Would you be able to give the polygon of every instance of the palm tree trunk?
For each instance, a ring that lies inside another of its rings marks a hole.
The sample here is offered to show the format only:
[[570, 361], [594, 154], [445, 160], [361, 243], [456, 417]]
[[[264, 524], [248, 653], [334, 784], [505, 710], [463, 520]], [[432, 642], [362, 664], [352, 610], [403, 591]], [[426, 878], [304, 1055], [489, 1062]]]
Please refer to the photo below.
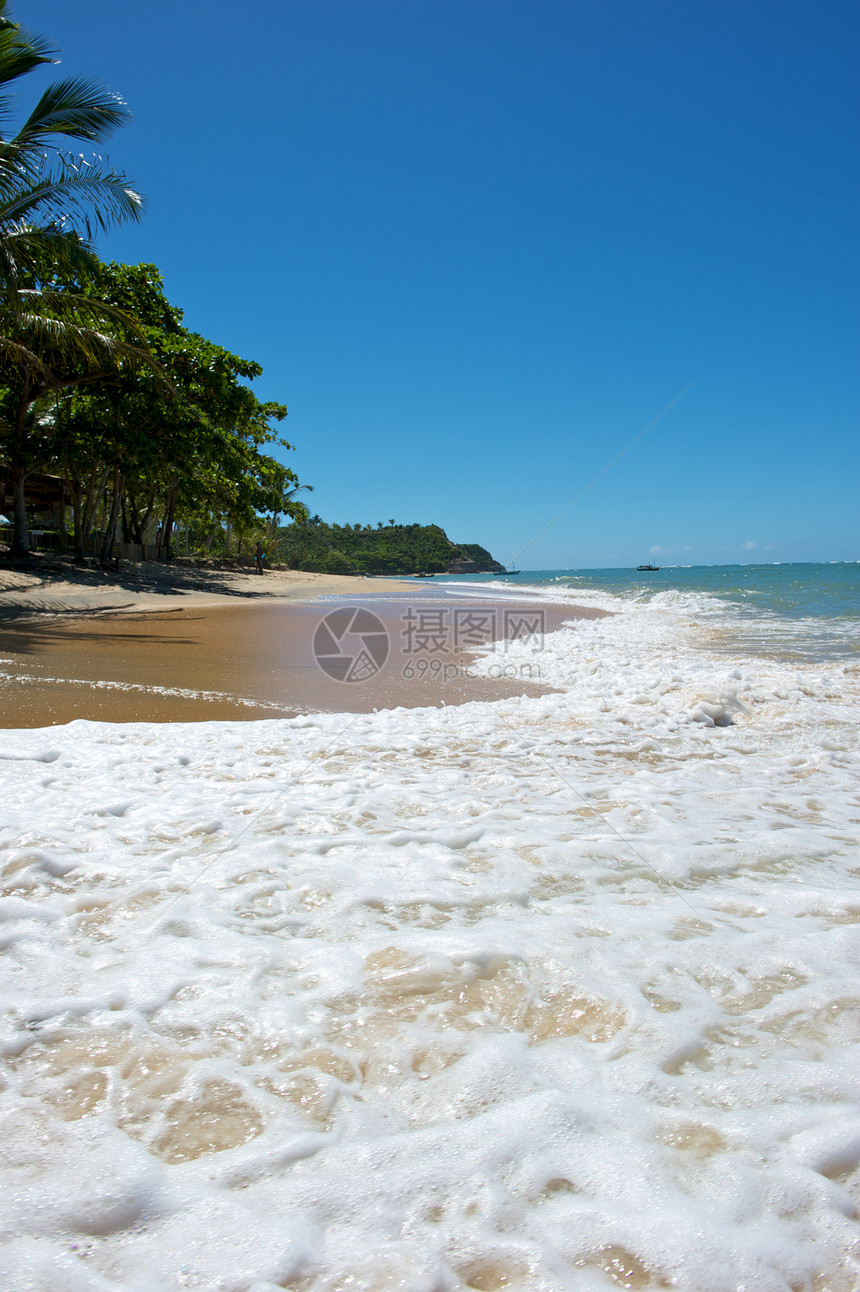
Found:
[[10, 555], [14, 558], [25, 558], [29, 553], [29, 544], [24, 485], [28, 474], [23, 464], [24, 460], [23, 451], [25, 436], [26, 415], [29, 407], [29, 378], [25, 376], [17, 410], [11, 462], [11, 479], [13, 495], [13, 535]]
[[279, 514], [275, 513], [272, 516], [268, 529], [267, 544], [270, 549], [274, 547], [277, 532], [278, 524], [280, 518]]
[[155, 501], [155, 488], [153, 485], [150, 490], [147, 507], [145, 513], [138, 520], [136, 524], [135, 537], [135, 541], [142, 545], [146, 542], [145, 533], [150, 521]]
[[84, 535], [82, 507], [82, 483], [78, 480], [69, 483], [72, 500], [75, 556], [76, 561], [84, 561], [85, 555], [83, 544]]
[[120, 504], [123, 479], [119, 466], [114, 466], [113, 471], [112, 492], [110, 508], [103, 545], [101, 559], [103, 565], [107, 565], [110, 559], [115, 540]]
[[124, 544], [129, 544], [133, 541], [131, 535], [131, 526], [129, 516], [129, 512], [126, 506], [126, 495], [124, 490], [121, 496], [120, 518], [122, 533], [122, 540]]
[[25, 558], [29, 553], [29, 547], [25, 491], [24, 487], [26, 478], [26, 473], [13, 467], [11, 480], [14, 504], [13, 517], [13, 534], [10, 555], [14, 558]]
[[173, 528], [178, 487], [174, 484], [169, 492], [166, 512], [162, 528], [161, 558], [169, 562], [172, 556], [171, 545], [171, 537]]
[[63, 550], [67, 549], [69, 545], [69, 541], [67, 521], [67, 488], [65, 480], [63, 480], [61, 498], [59, 507], [58, 528], [59, 542], [60, 546]]
[[84, 502], [82, 518], [82, 539], [88, 535], [93, 526], [98, 499], [107, 481], [107, 472], [104, 473], [99, 481], [97, 467], [92, 467], [87, 493]]
[[68, 456], [64, 454], [62, 460], [64, 488], [70, 498], [72, 509], [72, 523], [74, 535], [75, 560], [82, 560], [84, 556], [82, 544], [82, 482], [73, 475]]

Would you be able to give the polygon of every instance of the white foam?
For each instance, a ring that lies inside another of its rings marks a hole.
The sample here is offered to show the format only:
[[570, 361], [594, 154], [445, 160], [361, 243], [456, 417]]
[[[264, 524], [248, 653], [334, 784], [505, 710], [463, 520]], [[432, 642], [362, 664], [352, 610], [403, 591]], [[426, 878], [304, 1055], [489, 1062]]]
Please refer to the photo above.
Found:
[[78, 721], [58, 730], [5, 732], [0, 847], [0, 934], [6, 1077], [0, 1156], [2, 1287], [160, 1292], [170, 1289], [530, 1289], [682, 1288], [700, 1292], [854, 1289], [858, 1146], [860, 886], [857, 869], [857, 673], [849, 661], [802, 664], [710, 645], [714, 603], [670, 593], [630, 600], [576, 596], [623, 612], [534, 641], [500, 644], [474, 667], [535, 663], [561, 693], [494, 704], [242, 723], [116, 726]]

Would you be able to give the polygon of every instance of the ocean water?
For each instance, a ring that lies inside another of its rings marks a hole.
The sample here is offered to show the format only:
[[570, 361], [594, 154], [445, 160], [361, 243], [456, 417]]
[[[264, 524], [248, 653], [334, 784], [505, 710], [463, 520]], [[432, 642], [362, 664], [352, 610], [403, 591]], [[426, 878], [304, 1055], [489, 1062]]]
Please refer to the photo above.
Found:
[[[251, 723], [97, 724], [5, 732], [0, 743], [0, 975], [3, 1076], [0, 1146], [0, 1286], [23, 1292], [169, 1292], [182, 1288], [247, 1292], [458, 1292], [462, 1289], [606, 1292], [621, 1288], [722, 1292], [855, 1292], [860, 1283], [857, 1207], [860, 1203], [860, 868], [856, 568], [795, 566], [649, 575], [561, 572], [515, 579], [535, 596], [613, 610], [546, 636], [497, 645], [474, 668], [538, 668], [555, 693], [458, 707], [315, 715]], [[437, 584], [449, 598], [477, 592], [475, 579]], [[497, 578], [486, 595], [512, 595]]]
[[[835, 653], [856, 654], [860, 648], [860, 562], [796, 563], [729, 565], [697, 567], [669, 566], [645, 573], [627, 569], [522, 571], [515, 576], [457, 576], [457, 584], [531, 588], [546, 596], [581, 594], [578, 599], [592, 604], [595, 594], [640, 603], [674, 594], [714, 622], [715, 629], [729, 634], [732, 644], [774, 655], [780, 649], [800, 658], [823, 658]], [[449, 586], [454, 580], [440, 579], [436, 586]], [[611, 600], [600, 603], [609, 607]]]

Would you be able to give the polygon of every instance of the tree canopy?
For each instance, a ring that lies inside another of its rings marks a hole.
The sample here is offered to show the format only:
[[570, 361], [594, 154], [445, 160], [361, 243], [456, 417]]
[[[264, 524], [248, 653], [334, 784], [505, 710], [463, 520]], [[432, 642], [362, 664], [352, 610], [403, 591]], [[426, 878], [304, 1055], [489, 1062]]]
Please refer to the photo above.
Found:
[[287, 416], [284, 404], [260, 401], [247, 383], [262, 374], [260, 366], [183, 327], [183, 312], [167, 300], [159, 272], [154, 265], [101, 265], [84, 291], [135, 319], [153, 366], [121, 361], [114, 370], [48, 400], [40, 423], [41, 466], [50, 466], [66, 479], [75, 512], [75, 534], [87, 535], [106, 491], [110, 499], [103, 529], [108, 552], [120, 523], [124, 542], [154, 542], [169, 556], [174, 529], [181, 524], [194, 548], [221, 546], [229, 529], [241, 536], [254, 530], [261, 514], [275, 517], [306, 514], [295, 495], [300, 483], [294, 472], [263, 450], [270, 445], [291, 449], [272, 427]]
[[271, 427], [287, 415], [284, 404], [260, 402], [248, 384], [261, 374], [260, 366], [183, 327], [182, 312], [168, 301], [155, 265], [102, 265], [96, 257], [92, 239], [119, 221], [141, 218], [142, 198], [105, 158], [61, 151], [66, 141], [97, 145], [128, 119], [126, 104], [95, 81], [80, 77], [55, 79], [15, 129], [8, 88], [38, 67], [57, 61], [48, 40], [28, 32], [12, 19], [7, 0], [0, 0], [0, 474], [12, 492], [15, 517], [13, 555], [27, 552], [26, 481], [36, 471], [61, 475], [73, 507], [75, 543], [81, 556], [94, 528], [99, 529], [103, 559], [110, 555], [120, 523], [125, 542], [155, 541], [161, 555], [169, 556], [178, 524], [184, 527], [185, 540], [211, 549], [220, 534], [228, 547], [231, 532], [243, 539], [266, 514], [272, 531], [282, 516], [305, 516], [297, 476], [263, 448], [291, 448]]
[[81, 282], [97, 267], [91, 239], [117, 222], [141, 217], [143, 201], [124, 176], [115, 172], [105, 158], [61, 151], [67, 141], [99, 144], [129, 117], [122, 100], [87, 78], [61, 78], [49, 85], [18, 129], [13, 127], [10, 87], [39, 66], [56, 61], [50, 42], [25, 30], [11, 18], [7, 0], [0, 0], [0, 386], [0, 461], [10, 478], [15, 506], [14, 551], [23, 554], [27, 549], [24, 484], [42, 440], [40, 402], [47, 393], [79, 385], [136, 356], [145, 363], [149, 359], [133, 321], [93, 295], [81, 295]]

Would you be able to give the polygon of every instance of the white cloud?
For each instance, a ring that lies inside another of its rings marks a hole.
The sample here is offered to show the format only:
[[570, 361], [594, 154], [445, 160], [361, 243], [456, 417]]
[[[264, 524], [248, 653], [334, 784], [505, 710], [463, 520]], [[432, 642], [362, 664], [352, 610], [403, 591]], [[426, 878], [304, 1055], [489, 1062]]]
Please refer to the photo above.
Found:
[[743, 550], [750, 550], [754, 549], [757, 545], [756, 543], [750, 540], [748, 540], [741, 545]]
[[649, 555], [661, 555], [665, 550], [662, 545], [656, 544], [649, 547]]

